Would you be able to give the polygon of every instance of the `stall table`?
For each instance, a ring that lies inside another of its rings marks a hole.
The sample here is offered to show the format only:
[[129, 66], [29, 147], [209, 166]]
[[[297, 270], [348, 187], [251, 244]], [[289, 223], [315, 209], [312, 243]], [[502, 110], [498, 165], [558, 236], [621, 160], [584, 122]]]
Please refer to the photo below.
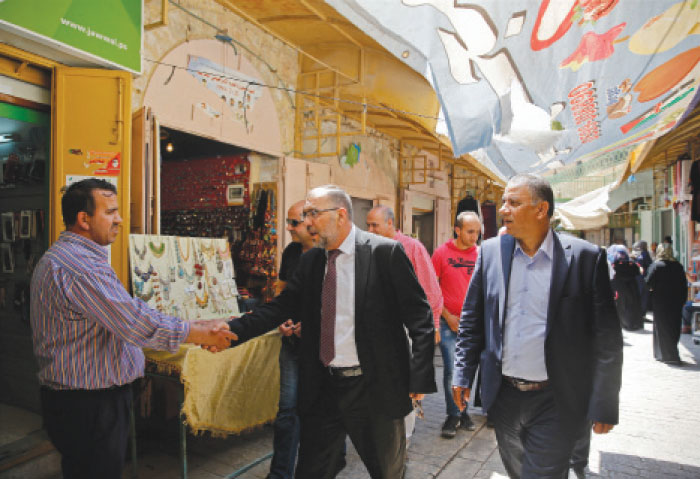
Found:
[[181, 417], [180, 440], [181, 478], [187, 478], [186, 431], [187, 425], [195, 433], [209, 432], [214, 436], [224, 437], [230, 434], [237, 434], [261, 426], [274, 420], [277, 412], [279, 396], [279, 367], [280, 335], [275, 331], [249, 341], [239, 346], [217, 353], [212, 353], [192, 345], [182, 345], [176, 353], [149, 350], [145, 351], [148, 363], [147, 376], [161, 377], [181, 383], [183, 387], [180, 399], [180, 413]]

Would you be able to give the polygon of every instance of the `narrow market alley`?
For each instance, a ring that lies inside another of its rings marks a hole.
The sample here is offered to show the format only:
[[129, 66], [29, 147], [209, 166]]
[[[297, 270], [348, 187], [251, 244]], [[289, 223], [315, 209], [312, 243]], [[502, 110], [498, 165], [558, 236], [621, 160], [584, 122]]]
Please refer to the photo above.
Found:
[[[607, 436], [593, 435], [590, 457], [590, 477], [623, 479], [634, 478], [700, 478], [700, 451], [695, 445], [700, 414], [694, 403], [700, 395], [700, 346], [693, 344], [691, 335], [682, 335], [679, 348], [684, 366], [669, 366], [654, 360], [652, 352], [652, 324], [647, 322], [644, 329], [636, 332], [624, 332], [624, 364], [619, 425]], [[473, 432], [460, 430], [454, 440], [440, 438], [440, 428], [444, 418], [444, 400], [441, 392], [427, 396], [424, 402], [425, 419], [417, 421], [416, 429], [408, 450], [407, 479], [429, 478], [450, 479], [498, 479], [506, 477], [497, 449], [494, 431], [486, 427], [485, 420], [476, 410], [471, 414], [478, 428]], [[263, 479], [269, 471], [269, 457], [246, 471], [246, 466], [272, 452], [272, 428], [266, 428], [224, 440], [190, 436], [188, 444], [189, 479], [213, 479], [239, 477], [243, 479]], [[178, 477], [177, 442], [166, 445], [170, 452], [143, 451], [139, 459], [139, 478], [160, 479]], [[348, 446], [348, 466], [338, 475], [338, 479], [363, 479], [368, 477], [355, 451]], [[436, 378], [442, 377], [442, 361], [435, 356]]]

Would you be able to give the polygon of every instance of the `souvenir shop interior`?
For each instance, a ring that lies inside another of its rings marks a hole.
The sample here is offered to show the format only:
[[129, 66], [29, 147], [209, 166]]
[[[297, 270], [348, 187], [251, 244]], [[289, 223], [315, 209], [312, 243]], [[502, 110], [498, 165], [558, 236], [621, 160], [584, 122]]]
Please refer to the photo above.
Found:
[[32, 351], [31, 332], [29, 322], [29, 282], [36, 262], [47, 248], [48, 241], [46, 212], [49, 206], [48, 168], [49, 162], [50, 112], [48, 105], [33, 104], [32, 108], [23, 106], [17, 102], [9, 103], [0, 101], [0, 219], [3, 225], [0, 240], [1, 265], [0, 270], [0, 373], [0, 402], [36, 411], [39, 407], [37, 394], [36, 365]]
[[[160, 181], [160, 235], [167, 236], [222, 239], [228, 240], [229, 252], [216, 251], [216, 263], [210, 268], [222, 273], [222, 258], [232, 259], [233, 273], [241, 300], [240, 309], [247, 309], [245, 299], [267, 300], [272, 293], [276, 272], [277, 243], [276, 216], [278, 199], [276, 181], [261, 181], [277, 175], [266, 175], [265, 169], [276, 168], [276, 159], [268, 160], [239, 147], [168, 128], [160, 127], [160, 149], [162, 157]], [[204, 260], [215, 257], [205, 240], [200, 250]], [[184, 263], [187, 250], [184, 243], [177, 248], [177, 258]], [[195, 269], [204, 261], [194, 262], [194, 275], [204, 275], [203, 268]], [[196, 299], [201, 309], [203, 299]]]

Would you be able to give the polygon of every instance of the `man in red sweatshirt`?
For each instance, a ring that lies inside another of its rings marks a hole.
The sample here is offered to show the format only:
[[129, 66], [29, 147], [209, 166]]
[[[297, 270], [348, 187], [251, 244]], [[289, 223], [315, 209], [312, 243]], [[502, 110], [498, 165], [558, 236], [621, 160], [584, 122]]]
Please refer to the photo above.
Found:
[[466, 406], [461, 414], [451, 395], [455, 348], [459, 318], [476, 262], [478, 253], [477, 241], [481, 230], [481, 220], [477, 214], [470, 211], [459, 213], [456, 219], [455, 230], [456, 238], [443, 244], [433, 253], [432, 260], [444, 298], [444, 304], [440, 321], [440, 348], [444, 366], [443, 382], [447, 417], [442, 427], [441, 436], [448, 438], [455, 437], [458, 425], [467, 430], [474, 430], [475, 426], [468, 414]]

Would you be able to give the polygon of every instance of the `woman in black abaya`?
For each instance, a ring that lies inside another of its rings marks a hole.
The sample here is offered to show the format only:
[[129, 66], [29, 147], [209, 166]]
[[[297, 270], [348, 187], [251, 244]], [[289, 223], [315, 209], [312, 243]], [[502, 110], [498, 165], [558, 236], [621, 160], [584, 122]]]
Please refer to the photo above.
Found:
[[674, 258], [670, 248], [662, 244], [657, 247], [656, 259], [649, 268], [646, 277], [646, 281], [651, 291], [652, 297], [652, 306], [654, 318], [653, 339], [654, 356], [656, 360], [672, 364], [681, 364], [677, 345], [680, 339], [682, 316], [682, 308], [687, 298], [687, 281], [683, 266]]
[[631, 331], [639, 329], [643, 327], [643, 312], [641, 306], [641, 299], [637, 281], [637, 277], [641, 274], [638, 265], [631, 261], [626, 251], [620, 250], [615, 253], [613, 265], [614, 277], [611, 282], [611, 285], [616, 294], [615, 304], [622, 327], [627, 330]]

